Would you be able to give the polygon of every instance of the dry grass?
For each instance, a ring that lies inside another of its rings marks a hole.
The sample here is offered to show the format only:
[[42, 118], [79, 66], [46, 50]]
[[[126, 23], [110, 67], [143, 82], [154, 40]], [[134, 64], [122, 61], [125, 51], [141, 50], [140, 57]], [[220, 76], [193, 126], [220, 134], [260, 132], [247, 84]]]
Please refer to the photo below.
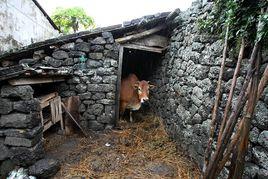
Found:
[[[144, 119], [144, 121], [131, 124], [123, 121], [121, 121], [120, 126], [123, 130], [115, 131], [111, 131], [100, 134], [95, 134], [90, 138], [77, 138], [78, 144], [68, 155], [60, 170], [54, 178], [71, 178], [75, 176], [82, 176], [88, 178], [181, 178], [186, 179], [199, 178], [199, 172], [197, 168], [188, 158], [184, 156], [177, 150], [174, 142], [170, 140], [159, 118], [152, 115], [147, 115]], [[163, 171], [158, 172], [153, 169], [157, 166], [164, 167]], [[47, 150], [53, 150], [53, 145], [47, 144]], [[73, 158], [78, 157], [79, 156], [80, 160], [76, 162], [72, 162]], [[105, 146], [107, 142], [112, 146]]]

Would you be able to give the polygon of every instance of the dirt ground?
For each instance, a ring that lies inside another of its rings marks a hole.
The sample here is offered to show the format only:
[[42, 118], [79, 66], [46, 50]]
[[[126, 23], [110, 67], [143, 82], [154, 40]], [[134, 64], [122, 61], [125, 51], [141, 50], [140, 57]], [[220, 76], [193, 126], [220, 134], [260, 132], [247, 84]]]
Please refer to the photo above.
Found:
[[109, 130], [99, 133], [90, 133], [90, 137], [85, 138], [78, 134], [67, 136], [60, 135], [55, 133], [51, 133], [46, 136], [45, 149], [49, 157], [58, 159], [61, 163], [61, 168], [54, 178], [124, 178], [128, 179], [137, 178], [182, 178], [188, 179], [199, 178], [199, 172], [196, 166], [176, 148], [175, 143], [169, 139], [159, 118], [151, 114], [145, 116], [141, 121], [133, 123], [122, 121], [119, 123], [121, 130]]

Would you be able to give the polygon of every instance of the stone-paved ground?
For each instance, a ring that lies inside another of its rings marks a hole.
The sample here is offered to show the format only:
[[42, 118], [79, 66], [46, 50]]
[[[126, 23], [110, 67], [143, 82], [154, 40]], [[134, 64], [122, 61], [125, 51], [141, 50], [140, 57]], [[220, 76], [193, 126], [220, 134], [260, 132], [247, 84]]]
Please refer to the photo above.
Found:
[[159, 118], [150, 114], [145, 116], [141, 122], [129, 123], [122, 121], [119, 123], [122, 130], [112, 131], [107, 131], [100, 133], [93, 133], [87, 138], [83, 138], [77, 135], [69, 136], [70, 137], [53, 134], [46, 138], [46, 151], [50, 157], [58, 158], [62, 164], [61, 169], [54, 178], [72, 178], [76, 176], [90, 178], [88, 177], [97, 178], [198, 178], [199, 172], [196, 166], [177, 149], [175, 143], [169, 139], [161, 123]]

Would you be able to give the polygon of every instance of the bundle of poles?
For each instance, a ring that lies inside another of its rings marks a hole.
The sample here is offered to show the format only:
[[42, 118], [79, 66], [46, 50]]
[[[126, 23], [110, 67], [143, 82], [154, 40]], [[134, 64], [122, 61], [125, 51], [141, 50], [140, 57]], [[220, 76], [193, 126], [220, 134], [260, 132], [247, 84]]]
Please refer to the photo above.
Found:
[[[212, 112], [212, 119], [211, 121], [209, 139], [205, 155], [204, 165], [202, 179], [214, 179], [218, 177], [228, 161], [230, 161], [228, 179], [238, 179], [242, 178], [245, 161], [245, 156], [247, 151], [249, 134], [252, 116], [253, 116], [255, 107], [263, 92], [268, 80], [268, 67], [267, 65], [260, 79], [261, 51], [261, 39], [256, 38], [254, 46], [252, 50], [245, 79], [235, 104], [232, 106], [235, 88], [245, 48], [245, 41], [242, 37], [240, 50], [229, 93], [228, 98], [220, 125], [217, 122], [217, 115], [219, 110], [221, 95], [222, 78], [224, 73], [228, 42], [229, 27], [227, 24], [224, 43], [223, 56], [221, 64], [221, 67], [217, 84], [215, 103]], [[220, 126], [217, 139], [215, 136], [217, 126]], [[261, 27], [261, 21], [259, 20], [257, 28], [257, 33]], [[215, 150], [213, 150], [213, 141], [217, 141]], [[262, 9], [262, 13], [267, 11]]]

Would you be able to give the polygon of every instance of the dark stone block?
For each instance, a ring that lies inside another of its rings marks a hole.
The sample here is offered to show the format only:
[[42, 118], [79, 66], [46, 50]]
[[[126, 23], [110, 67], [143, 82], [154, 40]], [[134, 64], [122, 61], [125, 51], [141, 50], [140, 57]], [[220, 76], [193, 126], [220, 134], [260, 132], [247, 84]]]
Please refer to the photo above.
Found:
[[87, 85], [85, 84], [79, 84], [77, 85], [76, 86], [76, 90], [78, 93], [82, 93], [86, 92], [87, 88]]
[[14, 103], [13, 107], [15, 111], [21, 112], [24, 113], [29, 113], [35, 111], [41, 111], [41, 108], [40, 103], [37, 99], [34, 99], [30, 100], [22, 101], [14, 102]]
[[31, 139], [16, 137], [8, 137], [8, 135], [5, 139], [5, 140], [4, 144], [9, 146], [26, 147], [32, 147], [38, 143], [38, 142], [42, 140], [42, 133], [39, 134], [33, 138]]
[[104, 49], [105, 48], [101, 45], [95, 45], [91, 46], [91, 51], [96, 52], [102, 52]]
[[38, 161], [33, 165], [28, 168], [29, 172], [29, 175], [32, 175], [39, 178], [48, 178], [54, 176], [60, 168], [60, 164], [57, 160], [53, 159], [42, 159]]
[[84, 112], [83, 117], [84, 119], [88, 121], [92, 121], [96, 120], [96, 116], [94, 115], [92, 115], [86, 112]]
[[0, 127], [7, 128], [11, 127], [12, 128], [32, 128], [36, 126], [41, 122], [40, 118], [40, 114], [38, 113], [25, 114], [19, 113], [13, 113], [6, 115], [2, 115], [0, 119]]
[[98, 103], [106, 105], [110, 105], [115, 104], [115, 100], [103, 99], [97, 101]]
[[42, 142], [39, 142], [38, 144], [33, 147], [30, 148], [26, 147], [11, 147], [12, 157], [11, 159], [13, 160], [15, 164], [23, 166], [28, 166], [33, 164], [39, 159], [43, 158], [45, 153], [44, 148]]
[[94, 52], [96, 53], [89, 53], [89, 58], [97, 60], [99, 60], [103, 58], [103, 54], [99, 52]]
[[32, 65], [36, 64], [38, 61], [39, 60], [33, 59], [23, 59], [19, 61], [19, 64], [27, 64], [31, 66]]
[[90, 51], [90, 47], [89, 43], [85, 42], [82, 42], [75, 44], [74, 49], [80, 51], [85, 52], [89, 52]]
[[110, 92], [115, 91], [116, 87], [114, 84], [88, 84], [88, 91], [93, 92]]
[[68, 58], [66, 59], [62, 62], [63, 67], [64, 66], [71, 66], [75, 64], [74, 61], [74, 59], [72, 58]]
[[61, 46], [60, 49], [67, 50], [73, 50], [74, 48], [74, 42], [70, 42], [72, 43], [68, 43]]
[[101, 45], [106, 44], [106, 42], [104, 38], [102, 37], [96, 37], [95, 39], [91, 41], [91, 44], [97, 45]]
[[1, 150], [0, 155], [0, 164], [1, 162], [2, 161], [6, 159], [9, 158], [10, 154], [10, 152], [8, 148], [9, 147], [6, 147], [1, 141], [0, 143], [0, 152]]
[[85, 52], [77, 51], [71, 51], [68, 53], [70, 57], [79, 57], [86, 56], [86, 53]]
[[86, 64], [87, 66], [87, 68], [95, 68], [103, 66], [102, 65], [102, 63], [98, 61], [92, 60], [88, 60]]
[[58, 59], [53, 58], [49, 56], [46, 56], [44, 61], [42, 62], [46, 65], [48, 65], [56, 68], [61, 66], [63, 61]]
[[88, 114], [99, 115], [103, 113], [104, 107], [102, 104], [95, 104], [88, 106], [87, 112]]
[[88, 105], [96, 104], [95, 103], [95, 101], [91, 100], [85, 100], [84, 99], [83, 104]]
[[109, 124], [113, 122], [112, 116], [110, 115], [102, 115], [97, 117], [97, 122], [104, 124]]
[[104, 130], [104, 124], [102, 124], [96, 121], [89, 121], [88, 125], [90, 129], [94, 130], [95, 131], [99, 131]]
[[11, 160], [6, 160], [2, 162], [0, 162], [0, 178], [3, 179], [7, 177], [10, 171], [12, 171], [15, 167], [15, 165], [13, 161]]
[[111, 75], [115, 74], [115, 68], [114, 67], [106, 68], [100, 67], [102, 68], [98, 68], [97, 70], [97, 74], [102, 76], [105, 75]]
[[21, 86], [14, 86], [6, 85], [2, 87], [1, 92], [1, 96], [3, 97], [19, 99], [25, 100], [29, 100], [33, 98], [33, 95], [34, 91], [31, 86], [27, 85]]
[[[6, 129], [2, 130], [2, 132], [3, 132], [5, 136], [11, 137], [15, 137], [31, 139], [42, 133], [43, 129], [43, 126], [40, 125], [31, 129]], [[1, 132], [1, 129], [0, 131]]]
[[80, 100], [91, 99], [91, 93], [90, 92], [86, 92], [88, 93], [79, 94]]
[[105, 98], [105, 94], [103, 93], [94, 93], [96, 94], [92, 95], [92, 99], [95, 100], [99, 100]]
[[111, 84], [115, 84], [117, 81], [117, 76], [115, 75], [112, 75], [108, 76], [103, 76], [103, 83]]
[[8, 114], [13, 110], [13, 106], [11, 101], [7, 99], [1, 98], [0, 99], [0, 114]]
[[56, 51], [52, 53], [52, 57], [56, 59], [64, 59], [69, 57], [68, 53], [62, 50], [57, 50], [59, 51]]

